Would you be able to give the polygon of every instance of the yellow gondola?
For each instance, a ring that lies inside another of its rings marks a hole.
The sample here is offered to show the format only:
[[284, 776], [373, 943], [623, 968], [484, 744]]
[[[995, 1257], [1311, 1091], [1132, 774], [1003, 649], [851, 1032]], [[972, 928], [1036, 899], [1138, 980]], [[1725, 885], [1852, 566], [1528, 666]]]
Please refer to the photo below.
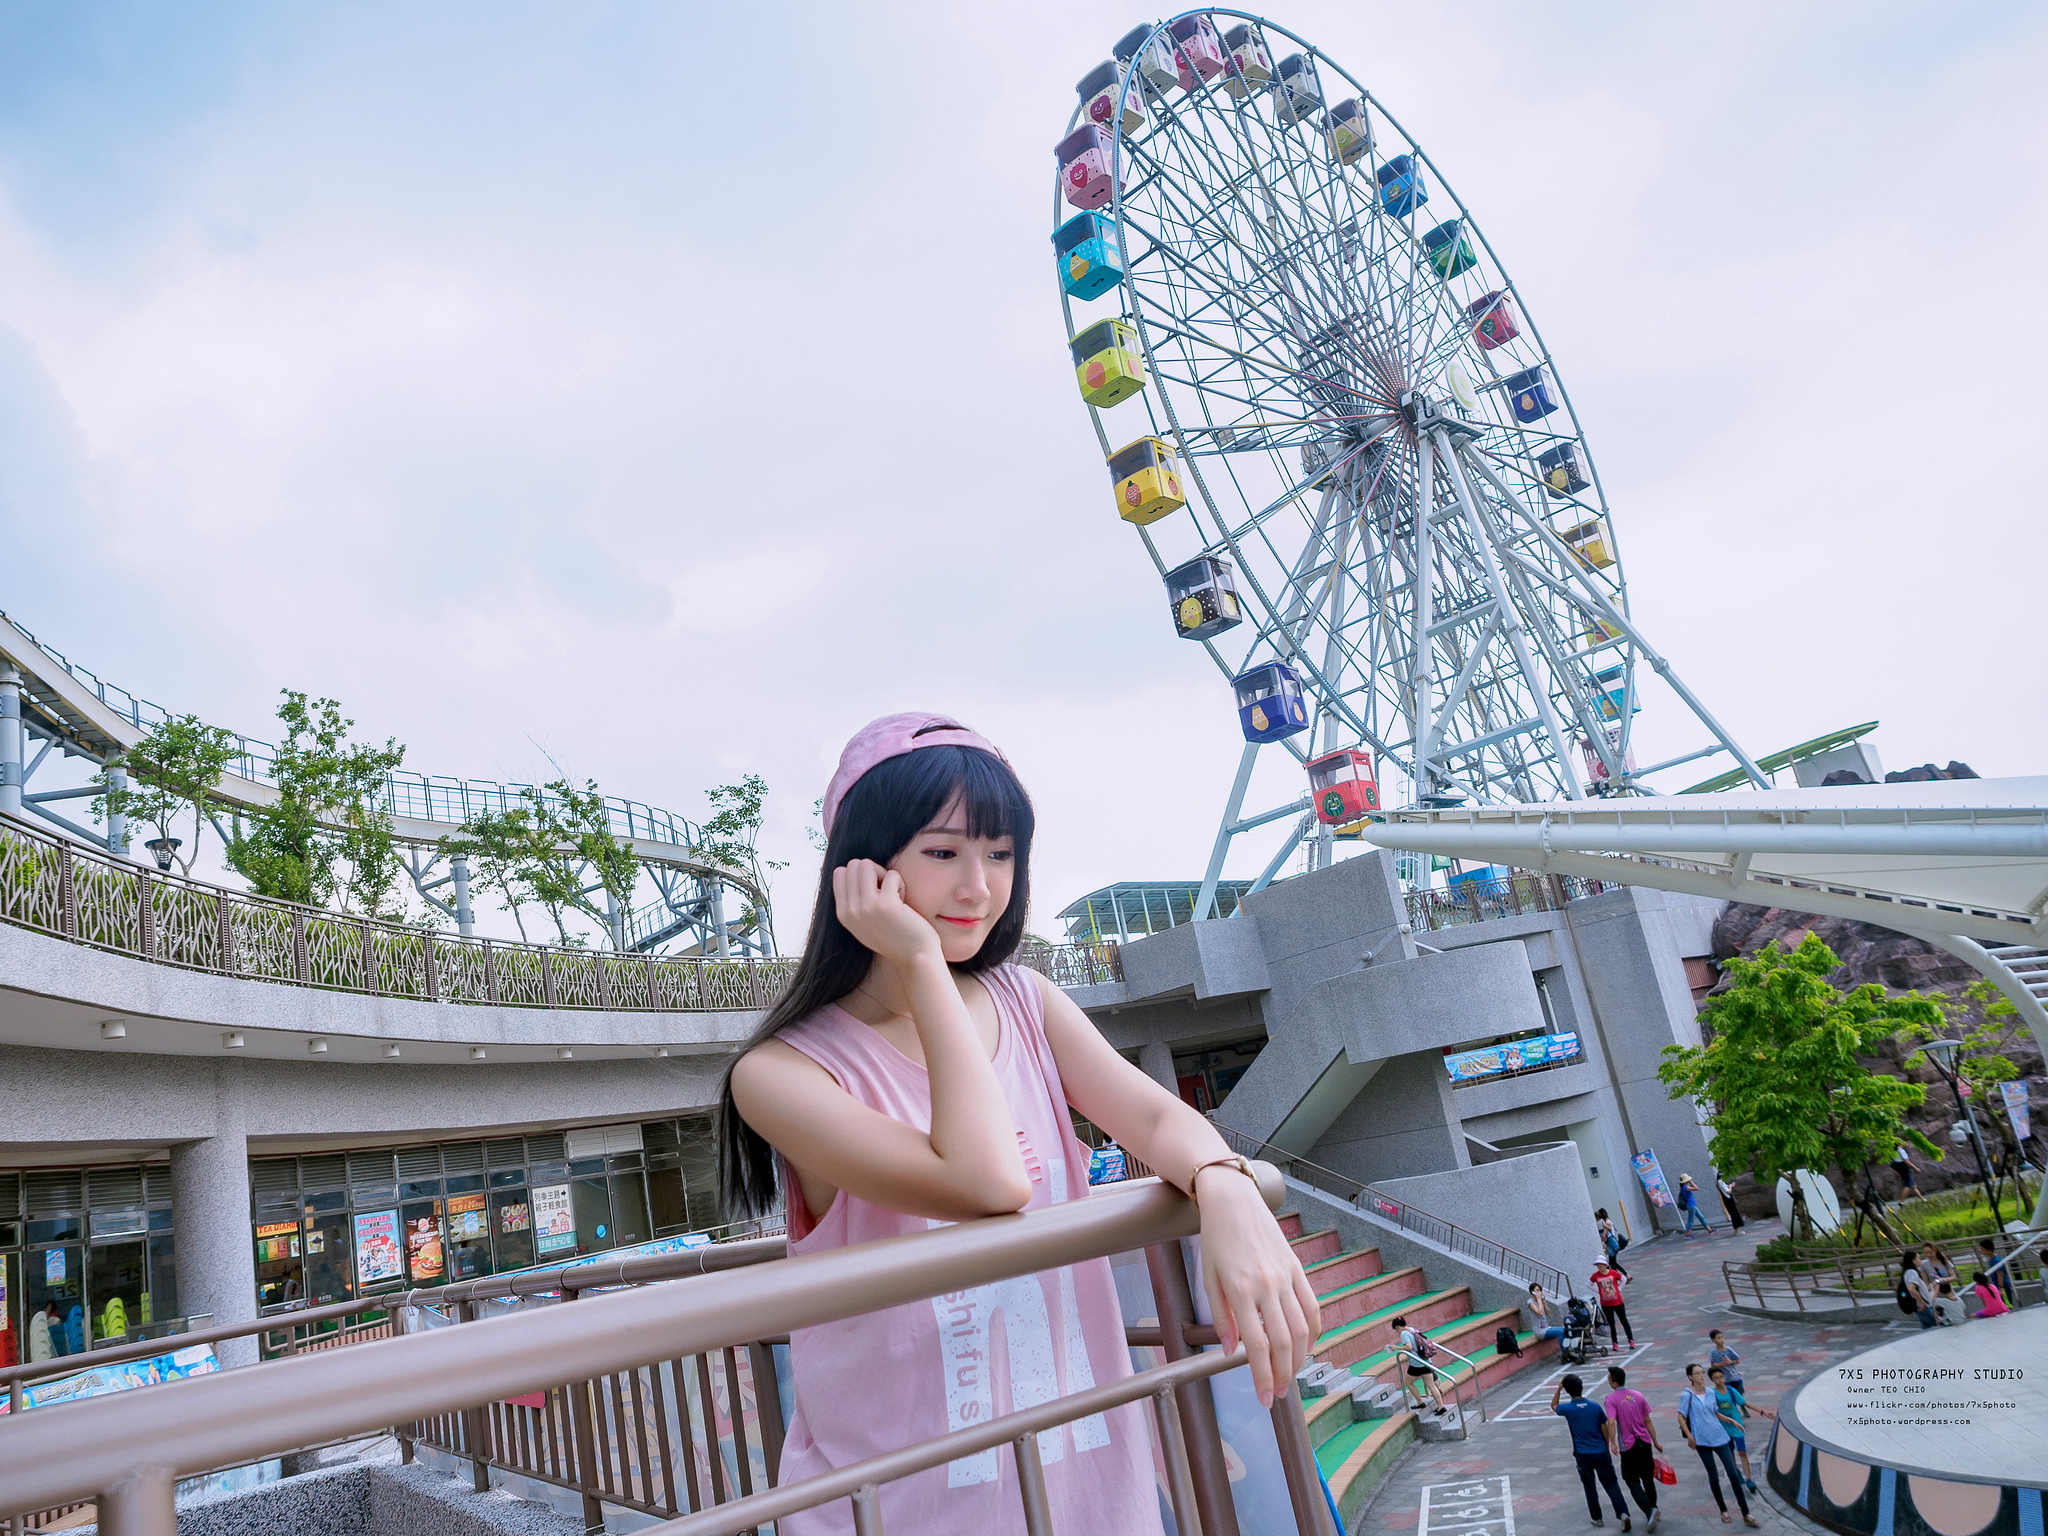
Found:
[[1617, 564], [1613, 549], [1613, 541], [1604, 518], [1596, 518], [1560, 532], [1560, 537], [1587, 569], [1604, 569]]
[[1120, 517], [1135, 524], [1146, 525], [1187, 504], [1178, 460], [1172, 447], [1159, 438], [1147, 436], [1136, 440], [1110, 456], [1108, 463]]
[[1109, 319], [1090, 326], [1070, 339], [1070, 351], [1082, 397], [1091, 407], [1107, 408], [1143, 391], [1147, 378], [1134, 325], [1120, 319]]

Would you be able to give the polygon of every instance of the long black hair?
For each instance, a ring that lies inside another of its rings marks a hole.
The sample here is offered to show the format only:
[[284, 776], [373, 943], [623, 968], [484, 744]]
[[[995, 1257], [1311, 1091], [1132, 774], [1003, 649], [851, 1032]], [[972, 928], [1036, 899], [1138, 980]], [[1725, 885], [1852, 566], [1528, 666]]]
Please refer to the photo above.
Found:
[[1013, 771], [1001, 759], [974, 747], [945, 745], [928, 747], [882, 761], [856, 781], [839, 806], [829, 834], [805, 951], [796, 971], [755, 1032], [742, 1045], [721, 1079], [717, 1130], [721, 1191], [728, 1221], [772, 1210], [777, 1191], [773, 1148], [739, 1115], [731, 1091], [731, 1071], [741, 1057], [785, 1028], [851, 992], [873, 964], [874, 955], [839, 922], [832, 884], [832, 871], [858, 858], [886, 865], [958, 796], [969, 837], [1013, 840], [1014, 874], [1009, 906], [996, 919], [978, 953], [952, 968], [971, 975], [1007, 962], [1023, 938], [1029, 902], [1029, 854], [1035, 819], [1029, 797]]

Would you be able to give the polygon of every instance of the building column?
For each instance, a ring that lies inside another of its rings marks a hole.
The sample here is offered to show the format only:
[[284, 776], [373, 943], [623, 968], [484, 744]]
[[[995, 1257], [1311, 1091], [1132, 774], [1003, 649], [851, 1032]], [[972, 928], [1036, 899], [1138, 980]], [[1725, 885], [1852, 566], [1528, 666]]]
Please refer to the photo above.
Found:
[[21, 674], [9, 663], [0, 659], [0, 810], [19, 815], [23, 812], [22, 791], [24, 744], [20, 715], [20, 694]]
[[1139, 1046], [1138, 1061], [1139, 1068], [1177, 1098], [1179, 1092], [1173, 1061], [1172, 1045], [1162, 1042], [1151, 1042]]
[[[243, 1062], [231, 1059], [215, 1063], [215, 1133], [209, 1138], [172, 1147], [171, 1160], [180, 1309], [186, 1314], [211, 1313], [215, 1326], [253, 1321], [257, 1315], [257, 1295], [250, 1207], [249, 1165], [244, 1110]], [[217, 1344], [216, 1351], [224, 1369], [256, 1362], [259, 1353], [254, 1335]]]

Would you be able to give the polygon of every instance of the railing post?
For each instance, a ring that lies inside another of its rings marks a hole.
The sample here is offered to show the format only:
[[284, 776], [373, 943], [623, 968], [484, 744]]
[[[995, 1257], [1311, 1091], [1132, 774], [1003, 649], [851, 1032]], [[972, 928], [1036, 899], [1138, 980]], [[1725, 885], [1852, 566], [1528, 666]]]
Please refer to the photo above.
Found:
[[494, 959], [494, 950], [491, 940], [487, 938], [483, 942], [483, 963], [486, 998], [492, 1003], [497, 1003], [499, 999]]
[[[1203, 1536], [1239, 1536], [1214, 1403], [1206, 1381], [1191, 1381], [1174, 1389], [1187, 1446], [1197, 1508]], [[1146, 1260], [1161, 1329], [1163, 1350], [1169, 1363], [1197, 1352], [1186, 1341], [1185, 1330], [1195, 1322], [1193, 1300], [1182, 1250], [1178, 1240], [1146, 1248]]]
[[216, 899], [218, 968], [222, 974], [233, 974], [238, 970], [235, 953], [233, 927], [229, 893], [222, 891]]
[[176, 1536], [175, 1483], [171, 1468], [158, 1466], [136, 1467], [120, 1482], [102, 1491], [98, 1496], [99, 1530], [106, 1536]]
[[360, 929], [359, 976], [362, 991], [372, 994], [379, 992], [374, 942], [369, 921], [364, 919]]
[[156, 950], [153, 902], [153, 873], [145, 866], [137, 865], [135, 873], [138, 907], [138, 930], [141, 953], [146, 958], [155, 959]]
[[57, 859], [59, 879], [59, 900], [61, 929], [64, 936], [76, 940], [78, 933], [78, 912], [71, 850], [68, 843], [60, 841], [57, 845]]
[[423, 982], [426, 1000], [438, 1000], [438, 981], [436, 957], [437, 937], [429, 931], [422, 936]]
[[[605, 1530], [605, 1520], [601, 1503], [597, 1495], [596, 1452], [590, 1381], [567, 1383], [564, 1390], [570, 1401], [572, 1434], [576, 1464], [576, 1485], [581, 1492], [583, 1521], [587, 1536], [595, 1536]], [[562, 1293], [565, 1302], [573, 1302], [579, 1294], [575, 1289], [564, 1287]], [[678, 1392], [679, 1411], [687, 1417], [687, 1404]]]
[[543, 989], [543, 1000], [550, 1009], [556, 1007], [556, 987], [551, 962], [552, 951], [544, 944], [540, 949], [540, 966]]
[[1053, 1530], [1049, 1506], [1049, 1496], [1045, 1482], [1036, 1433], [1027, 1433], [1017, 1437], [1012, 1443], [1017, 1467], [1027, 1536], [1052, 1536]]
[[294, 975], [301, 985], [310, 983], [310, 960], [308, 936], [304, 912], [295, 909], [292, 914], [293, 929]]
[[[471, 1462], [473, 1487], [477, 1493], [488, 1492], [490, 1488], [488, 1439], [485, 1409], [480, 1405], [463, 1410], [464, 1433]], [[474, 1320], [474, 1305], [466, 1300], [458, 1300], [451, 1309], [455, 1321], [459, 1326]]]
[[1270, 1409], [1298, 1536], [1341, 1536], [1333, 1531], [1302, 1415], [1298, 1386], [1290, 1384], [1284, 1395], [1276, 1397]]

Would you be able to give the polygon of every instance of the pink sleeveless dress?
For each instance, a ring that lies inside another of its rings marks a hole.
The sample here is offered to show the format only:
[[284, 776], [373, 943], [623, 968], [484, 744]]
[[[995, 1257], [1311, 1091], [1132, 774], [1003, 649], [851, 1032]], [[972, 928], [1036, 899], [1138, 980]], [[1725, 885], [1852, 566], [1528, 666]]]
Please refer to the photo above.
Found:
[[[1097, 1259], [791, 1333], [794, 1404], [778, 1476], [783, 1485], [1133, 1374], [1109, 1261]], [[996, 1004], [999, 1038], [992, 1064], [1008, 1101], [1033, 1191], [1027, 1210], [1087, 1196], [1087, 1155], [1073, 1133], [1063, 1089], [1044, 1029], [1043, 999], [1031, 974], [1008, 965], [979, 976]], [[1056, 1530], [1156, 1536], [1161, 1532], [1149, 1419], [1142, 1401], [1040, 1433], [1038, 1440]], [[883, 1529], [893, 1536], [1023, 1533], [1024, 1525], [1013, 1449], [1006, 1445], [881, 1486]], [[930, 1084], [925, 1070], [836, 1004], [827, 1006], [777, 1036], [825, 1068], [856, 1100], [900, 1122], [929, 1130]], [[930, 1229], [943, 1223], [893, 1212], [842, 1192], [812, 1226], [795, 1175], [782, 1164], [794, 1255]], [[778, 1521], [780, 1536], [838, 1536], [853, 1531], [850, 1500], [841, 1499]]]

